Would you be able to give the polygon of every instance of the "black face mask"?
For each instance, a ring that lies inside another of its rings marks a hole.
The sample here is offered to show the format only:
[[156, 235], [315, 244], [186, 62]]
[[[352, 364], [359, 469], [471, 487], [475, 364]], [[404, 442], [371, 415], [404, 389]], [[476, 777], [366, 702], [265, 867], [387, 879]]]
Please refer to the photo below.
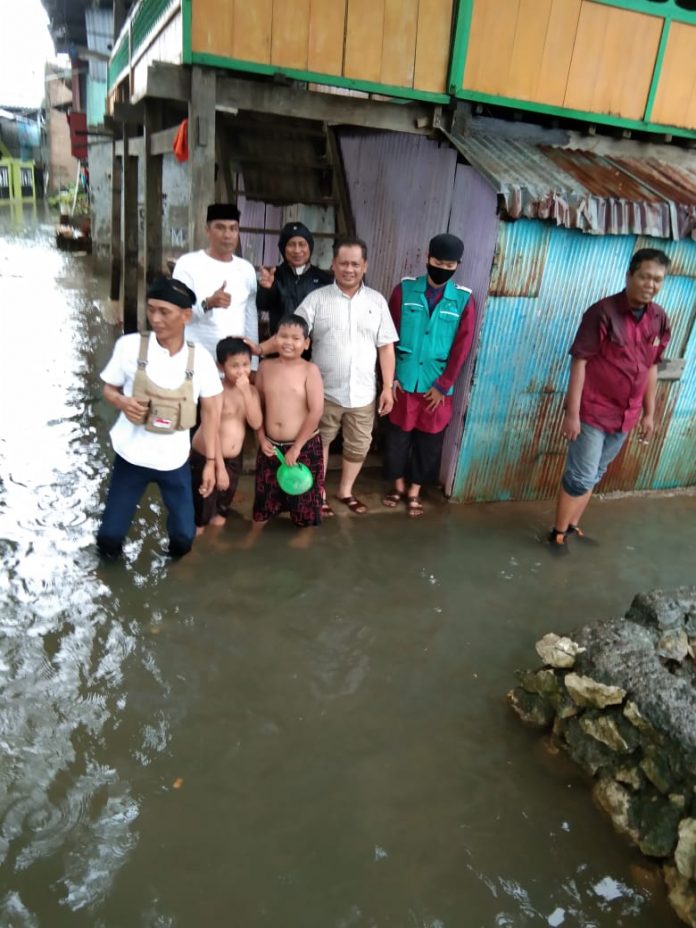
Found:
[[436, 286], [444, 285], [455, 273], [456, 269], [447, 269], [428, 263], [427, 266], [427, 271], [430, 278]]

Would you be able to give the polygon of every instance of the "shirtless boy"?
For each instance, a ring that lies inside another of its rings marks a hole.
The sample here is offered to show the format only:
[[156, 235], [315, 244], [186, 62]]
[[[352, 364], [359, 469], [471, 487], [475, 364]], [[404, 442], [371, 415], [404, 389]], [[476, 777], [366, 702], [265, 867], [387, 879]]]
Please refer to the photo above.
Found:
[[241, 338], [227, 337], [217, 342], [216, 351], [218, 366], [223, 376], [222, 411], [216, 445], [215, 469], [216, 475], [216, 489], [207, 497], [203, 497], [200, 492], [203, 469], [206, 463], [205, 450], [201, 429], [197, 429], [192, 442], [191, 465], [196, 531], [196, 535], [201, 535], [207, 525], [219, 526], [224, 524], [237, 487], [242, 461], [242, 451], [247, 423], [254, 430], [260, 429], [263, 421], [258, 392], [250, 382], [251, 362], [251, 351]]
[[[255, 523], [263, 523], [283, 511], [289, 511], [293, 523], [300, 527], [320, 525], [324, 476], [321, 438], [318, 431], [318, 424], [323, 412], [323, 383], [318, 366], [302, 359], [302, 353], [309, 348], [308, 325], [302, 317], [288, 313], [280, 319], [276, 337], [277, 358], [265, 360], [259, 367], [256, 382], [264, 412], [263, 424], [257, 431], [260, 446], [257, 458], [256, 483], [253, 517]], [[276, 447], [282, 451], [289, 466], [301, 462], [309, 468], [314, 478], [313, 486], [305, 493], [298, 496], [287, 495], [280, 489], [276, 477], [279, 461], [275, 452]]]

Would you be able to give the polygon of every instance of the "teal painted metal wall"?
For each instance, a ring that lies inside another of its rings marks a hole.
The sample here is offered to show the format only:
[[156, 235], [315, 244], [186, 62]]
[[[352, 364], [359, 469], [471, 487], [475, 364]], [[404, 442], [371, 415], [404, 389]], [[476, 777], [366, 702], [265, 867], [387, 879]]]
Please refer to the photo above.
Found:
[[686, 358], [687, 368], [681, 382], [660, 381], [657, 406], [661, 417], [654, 440], [647, 448], [631, 438], [601, 484], [601, 490], [675, 487], [696, 483], [696, 457], [694, 450], [696, 410], [696, 335], [694, 322], [696, 301], [696, 241], [673, 242], [629, 236], [589, 236], [532, 219], [500, 225], [472, 388], [451, 495], [460, 500], [540, 499], [555, 496], [567, 448], [559, 432], [569, 370], [568, 350], [583, 312], [595, 300], [622, 289], [630, 257], [637, 247], [651, 246], [665, 249], [674, 260], [674, 272], [667, 280], [658, 299], [669, 312], [675, 335], [666, 355]]

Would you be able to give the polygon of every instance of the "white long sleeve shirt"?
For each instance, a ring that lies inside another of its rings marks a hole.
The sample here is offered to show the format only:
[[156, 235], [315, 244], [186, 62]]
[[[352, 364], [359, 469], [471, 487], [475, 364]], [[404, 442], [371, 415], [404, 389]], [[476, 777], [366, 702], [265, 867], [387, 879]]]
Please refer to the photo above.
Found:
[[[174, 266], [173, 277], [183, 282], [195, 292], [197, 301], [193, 308], [193, 318], [186, 330], [186, 338], [202, 345], [215, 357], [217, 341], [227, 336], [246, 337], [258, 343], [258, 317], [256, 305], [257, 278], [253, 265], [244, 259], [235, 256], [229, 261], [223, 261], [210, 257], [204, 249], [182, 255]], [[220, 307], [204, 312], [200, 304], [224, 284], [224, 289], [231, 297], [230, 307]]]

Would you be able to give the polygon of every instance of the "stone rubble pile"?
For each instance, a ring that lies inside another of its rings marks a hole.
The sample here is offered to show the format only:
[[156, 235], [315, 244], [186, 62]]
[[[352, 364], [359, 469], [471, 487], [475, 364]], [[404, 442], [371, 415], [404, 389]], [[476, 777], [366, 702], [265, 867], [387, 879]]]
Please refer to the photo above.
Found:
[[655, 591], [637, 595], [625, 617], [584, 626], [568, 638], [549, 633], [535, 645], [544, 668], [518, 673], [519, 685], [508, 693], [509, 704], [523, 721], [540, 729], [551, 729], [556, 740], [594, 778], [593, 797], [608, 814], [617, 830], [636, 844], [645, 855], [661, 861], [672, 906], [685, 923], [696, 928], [696, 586], [671, 592]]

